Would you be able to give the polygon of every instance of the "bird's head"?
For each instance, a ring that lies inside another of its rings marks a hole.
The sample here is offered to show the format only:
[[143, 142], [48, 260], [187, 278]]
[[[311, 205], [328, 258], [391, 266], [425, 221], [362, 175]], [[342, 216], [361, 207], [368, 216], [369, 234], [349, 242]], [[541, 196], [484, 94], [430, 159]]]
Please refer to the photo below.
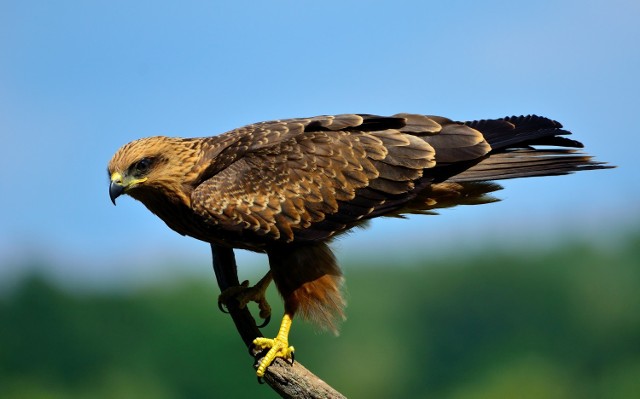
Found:
[[121, 194], [127, 194], [145, 203], [147, 199], [156, 195], [170, 195], [184, 197], [183, 187], [199, 153], [197, 146], [193, 145], [189, 139], [173, 138], [161, 136], [155, 136], [132, 141], [119, 149], [113, 156], [108, 165], [108, 173], [110, 180], [109, 194], [113, 204]]

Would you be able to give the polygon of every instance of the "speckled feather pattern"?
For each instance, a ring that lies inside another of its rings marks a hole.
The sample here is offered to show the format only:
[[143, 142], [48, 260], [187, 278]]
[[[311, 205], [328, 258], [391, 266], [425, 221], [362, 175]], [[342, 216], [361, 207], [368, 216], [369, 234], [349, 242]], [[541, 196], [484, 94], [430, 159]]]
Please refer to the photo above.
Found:
[[[519, 177], [553, 175], [604, 167], [585, 156], [565, 147], [581, 147], [581, 143], [562, 137], [569, 134], [559, 123], [543, 117], [527, 116], [460, 123], [438, 116], [399, 114], [389, 117], [348, 114], [263, 122], [242, 127], [218, 136], [191, 139], [152, 137], [134, 141], [122, 147], [109, 163], [108, 172], [126, 175], [141, 158], [153, 159], [154, 163], [145, 180], [128, 188], [127, 193], [142, 202], [177, 232], [208, 242], [269, 253], [275, 283], [290, 309], [301, 309], [324, 325], [331, 325], [331, 315], [342, 315], [343, 302], [339, 292], [340, 272], [326, 244], [327, 240], [371, 218], [381, 216], [400, 216], [405, 213], [432, 213], [435, 209], [463, 204], [481, 204], [495, 201], [488, 194], [500, 188], [489, 180]], [[555, 146], [559, 148], [538, 151], [534, 145]], [[323, 254], [314, 261], [313, 253]]]

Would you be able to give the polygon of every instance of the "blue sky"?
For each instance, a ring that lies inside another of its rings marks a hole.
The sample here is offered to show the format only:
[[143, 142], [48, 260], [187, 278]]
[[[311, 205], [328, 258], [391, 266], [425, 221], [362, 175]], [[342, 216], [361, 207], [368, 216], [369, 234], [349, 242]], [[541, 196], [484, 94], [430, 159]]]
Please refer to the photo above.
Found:
[[[108, 197], [107, 162], [118, 147], [131, 140], [148, 135], [207, 136], [260, 120], [350, 112], [387, 114], [411, 112], [441, 115], [463, 120], [535, 113], [558, 119], [598, 158], [619, 165], [618, 169], [551, 178], [506, 182], [499, 204], [444, 211], [442, 216], [376, 221], [370, 229], [348, 236], [335, 245], [342, 257], [374, 256], [412, 248], [416, 257], [453, 251], [452, 241], [464, 250], [502, 242], [533, 246], [570, 236], [584, 237], [595, 245], [640, 222], [640, 186], [638, 176], [640, 65], [640, 3], [634, 0], [505, 2], [350, 1], [56, 1], [0, 2], [0, 180], [0, 279], [22, 273], [15, 266], [27, 261], [55, 264], [48, 272], [65, 281], [127, 280], [181, 272], [160, 265], [183, 262], [186, 272], [204, 267], [209, 257], [207, 245], [176, 235], [134, 200], [125, 197], [113, 208]], [[265, 264], [266, 259], [242, 254], [240, 262]]]

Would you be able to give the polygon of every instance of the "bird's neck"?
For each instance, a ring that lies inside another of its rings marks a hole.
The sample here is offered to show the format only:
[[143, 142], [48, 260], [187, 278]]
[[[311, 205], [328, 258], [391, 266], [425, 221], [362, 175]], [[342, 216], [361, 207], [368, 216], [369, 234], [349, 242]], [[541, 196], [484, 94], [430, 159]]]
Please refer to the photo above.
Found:
[[167, 224], [172, 229], [183, 235], [186, 235], [190, 225], [193, 224], [193, 212], [190, 207], [190, 196], [181, 191], [173, 190], [166, 190], [161, 194], [149, 190], [141, 192], [137, 192], [133, 197], [143, 203], [151, 212], [155, 214]]

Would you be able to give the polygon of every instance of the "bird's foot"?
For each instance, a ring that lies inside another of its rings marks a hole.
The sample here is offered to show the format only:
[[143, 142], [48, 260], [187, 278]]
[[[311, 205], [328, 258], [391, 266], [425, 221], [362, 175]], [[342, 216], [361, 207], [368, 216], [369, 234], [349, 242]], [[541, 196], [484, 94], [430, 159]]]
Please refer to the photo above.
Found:
[[255, 339], [253, 342], [253, 348], [259, 352], [269, 349], [264, 357], [259, 362], [256, 374], [259, 380], [259, 382], [264, 375], [267, 368], [275, 359], [279, 357], [290, 360], [293, 365], [294, 359], [294, 347], [288, 345], [288, 341], [277, 338], [272, 339], [260, 337]]
[[260, 383], [262, 383], [262, 379], [267, 369], [276, 358], [280, 357], [291, 361], [292, 365], [294, 361], [294, 347], [288, 345], [288, 336], [292, 320], [290, 314], [285, 314], [282, 321], [279, 332], [276, 338], [271, 339], [261, 337], [254, 339], [251, 352], [257, 351], [258, 352], [268, 351], [258, 363], [257, 371], [256, 374]]
[[225, 307], [228, 308], [227, 303], [232, 299], [238, 302], [238, 307], [242, 309], [246, 307], [249, 302], [257, 302], [259, 309], [259, 317], [265, 321], [257, 327], [262, 328], [269, 323], [271, 316], [271, 308], [266, 299], [266, 290], [271, 280], [270, 272], [268, 274], [254, 286], [250, 287], [248, 280], [246, 280], [238, 286], [230, 287], [223, 291], [218, 298], [218, 306], [221, 311], [228, 313]]

